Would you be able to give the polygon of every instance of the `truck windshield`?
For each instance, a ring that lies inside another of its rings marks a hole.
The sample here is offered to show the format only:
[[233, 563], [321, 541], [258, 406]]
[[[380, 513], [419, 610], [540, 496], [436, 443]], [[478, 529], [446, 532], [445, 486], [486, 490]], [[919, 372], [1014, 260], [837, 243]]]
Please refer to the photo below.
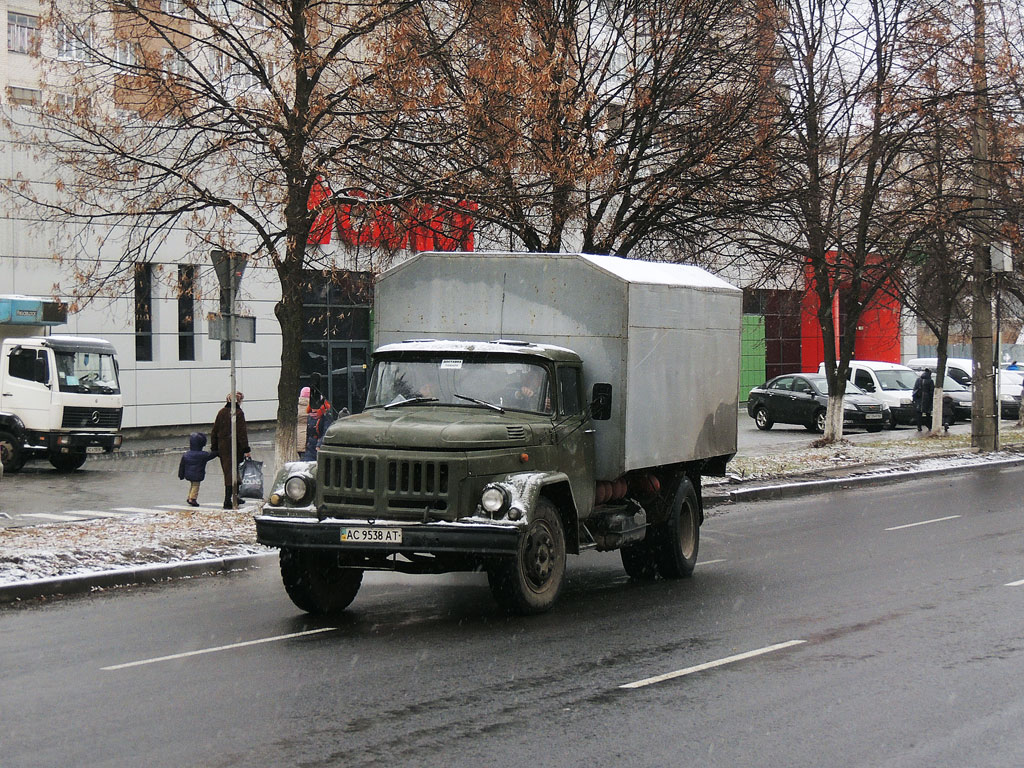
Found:
[[397, 406], [405, 402], [428, 405], [457, 405], [465, 407], [494, 407], [548, 414], [553, 412], [548, 369], [540, 364], [516, 360], [463, 358], [454, 356], [425, 360], [381, 360], [374, 366], [367, 398], [367, 408]]
[[59, 387], [59, 391], [96, 394], [120, 394], [114, 355], [91, 352], [76, 352], [57, 350], [55, 354]]

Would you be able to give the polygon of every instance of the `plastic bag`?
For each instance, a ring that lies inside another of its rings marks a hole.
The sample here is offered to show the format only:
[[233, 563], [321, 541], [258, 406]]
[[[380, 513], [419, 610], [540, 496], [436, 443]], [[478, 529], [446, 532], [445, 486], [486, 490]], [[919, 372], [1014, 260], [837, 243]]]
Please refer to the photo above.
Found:
[[263, 499], [263, 462], [246, 457], [239, 465], [239, 498]]

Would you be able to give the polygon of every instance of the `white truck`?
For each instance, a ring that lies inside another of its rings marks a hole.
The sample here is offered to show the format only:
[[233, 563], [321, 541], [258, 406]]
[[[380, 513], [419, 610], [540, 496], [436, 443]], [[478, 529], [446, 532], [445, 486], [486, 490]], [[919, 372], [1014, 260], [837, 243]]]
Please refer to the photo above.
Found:
[[49, 327], [67, 321], [61, 304], [25, 296], [0, 296], [0, 459], [6, 472], [18, 471], [30, 458], [47, 458], [58, 472], [70, 472], [82, 467], [89, 451], [111, 452], [120, 445], [123, 405], [114, 345], [103, 339], [62, 335], [42, 335]]
[[297, 606], [315, 614], [342, 610], [355, 598], [365, 570], [434, 573], [463, 570], [486, 570], [495, 599], [515, 613], [537, 613], [551, 608], [562, 586], [567, 556], [587, 549], [620, 550], [625, 571], [636, 579], [689, 577], [696, 563], [702, 514], [701, 476], [721, 474], [736, 450], [740, 359], [741, 291], [697, 267], [581, 254], [423, 253], [380, 275], [376, 288], [376, 348], [364, 412], [337, 421], [327, 432], [315, 463], [291, 462], [280, 472], [256, 522], [258, 541], [280, 548], [283, 587]]

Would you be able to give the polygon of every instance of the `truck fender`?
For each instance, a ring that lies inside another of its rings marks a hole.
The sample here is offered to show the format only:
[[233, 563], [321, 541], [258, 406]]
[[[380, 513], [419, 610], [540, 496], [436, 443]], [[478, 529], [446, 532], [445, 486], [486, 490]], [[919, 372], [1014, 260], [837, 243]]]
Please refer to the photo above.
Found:
[[10, 432], [15, 438], [23, 440], [25, 435], [24, 423], [17, 415], [0, 411], [0, 430]]
[[511, 492], [510, 508], [518, 509], [528, 521], [538, 499], [542, 496], [554, 503], [559, 512], [565, 533], [567, 553], [579, 554], [579, 536], [578, 507], [573, 496], [569, 477], [564, 472], [534, 472], [512, 474], [506, 477], [504, 483]]

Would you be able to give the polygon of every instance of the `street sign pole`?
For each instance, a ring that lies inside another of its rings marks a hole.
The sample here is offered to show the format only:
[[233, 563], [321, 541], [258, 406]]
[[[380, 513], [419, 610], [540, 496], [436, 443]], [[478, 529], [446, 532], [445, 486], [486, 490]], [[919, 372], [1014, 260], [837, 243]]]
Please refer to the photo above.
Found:
[[235, 311], [236, 291], [245, 268], [247, 259], [245, 255], [216, 249], [211, 252], [211, 259], [221, 285], [227, 289], [227, 339], [229, 354], [230, 382], [229, 397], [231, 437], [231, 489], [232, 509], [238, 511], [238, 487], [239, 483], [238, 470], [237, 427], [236, 352], [236, 315]]

